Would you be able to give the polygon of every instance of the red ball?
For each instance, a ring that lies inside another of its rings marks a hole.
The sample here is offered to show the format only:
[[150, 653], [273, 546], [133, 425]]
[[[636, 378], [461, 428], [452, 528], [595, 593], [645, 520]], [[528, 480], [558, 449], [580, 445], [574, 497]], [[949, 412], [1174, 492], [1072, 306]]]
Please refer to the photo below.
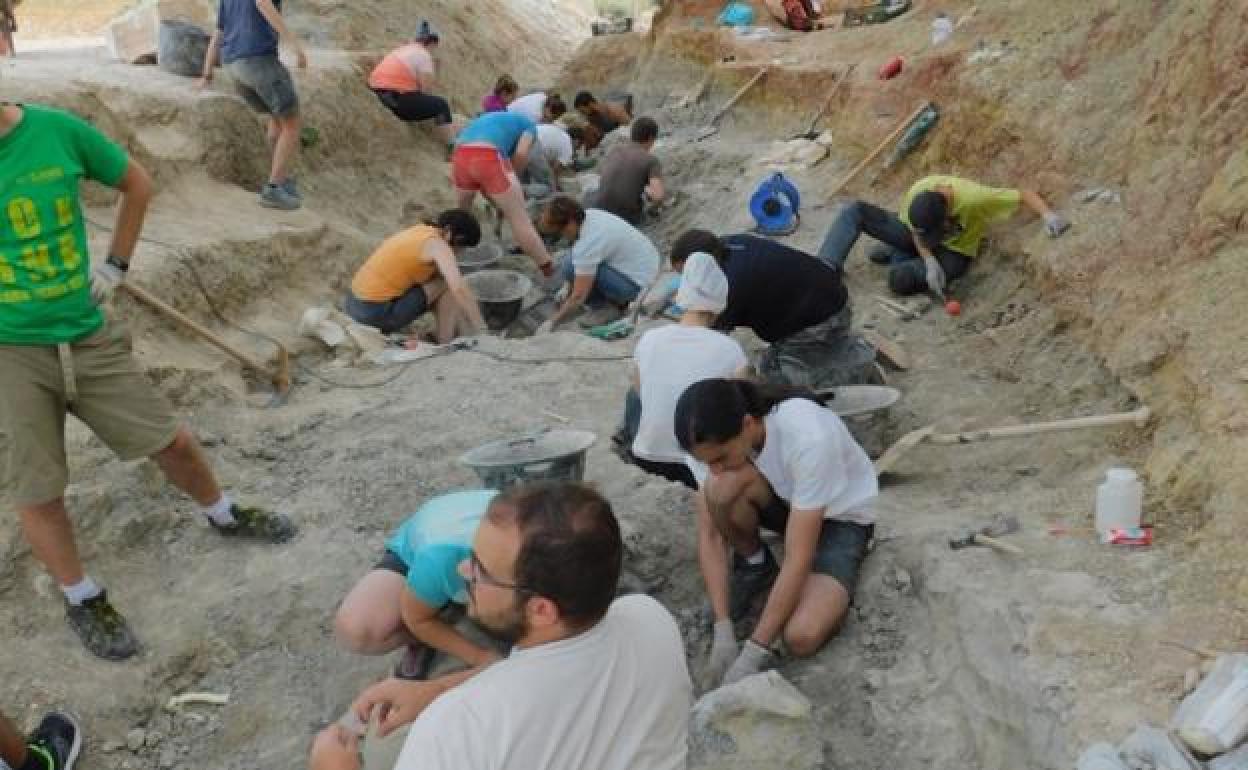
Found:
[[962, 308], [960, 302], [955, 299], [949, 299], [945, 305], [945, 309], [948, 315], [952, 316], [956, 316], [960, 315]]

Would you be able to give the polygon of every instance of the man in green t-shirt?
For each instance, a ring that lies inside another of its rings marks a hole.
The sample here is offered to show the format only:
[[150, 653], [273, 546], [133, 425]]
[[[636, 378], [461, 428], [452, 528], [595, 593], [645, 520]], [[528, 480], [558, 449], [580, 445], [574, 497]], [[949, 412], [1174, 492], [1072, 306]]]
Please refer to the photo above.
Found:
[[[58, 582], [65, 596], [69, 623], [92, 653], [114, 661], [134, 655], [138, 645], [124, 618], [111, 605], [104, 590], [83, 570], [63, 498], [68, 479], [64, 440], [65, 414], [76, 416], [124, 461], [150, 456], [172, 482], [197, 502], [213, 528], [222, 534], [282, 543], [294, 535], [294, 527], [285, 515], [234, 504], [217, 483], [199, 444], [188, 429], [179, 425], [167, 401], [149, 384], [132, 356], [128, 333], [108, 320], [99, 307], [125, 277], [153, 190], [148, 173], [121, 148], [83, 120], [56, 109], [32, 105], [2, 104], [0, 110], [0, 228], [0, 433], [7, 437], [7, 451], [0, 455], [0, 487], [15, 505], [32, 551]], [[85, 177], [121, 191], [119, 208], [107, 259], [91, 269], [78, 183]]]
[[1051, 237], [1059, 237], [1071, 224], [1060, 214], [1052, 210], [1038, 194], [1028, 189], [993, 188], [959, 177], [939, 175], [923, 178], [914, 184], [902, 198], [899, 215], [860, 200], [847, 204], [838, 212], [819, 251], [819, 258], [841, 268], [859, 235], [864, 232], [882, 243], [869, 256], [874, 263], [890, 265], [889, 286], [897, 295], [908, 295], [931, 291], [943, 295], [947, 282], [958, 279], [968, 271], [989, 224], [1009, 218], [1018, 211], [1020, 202], [1044, 220], [1046, 230]]

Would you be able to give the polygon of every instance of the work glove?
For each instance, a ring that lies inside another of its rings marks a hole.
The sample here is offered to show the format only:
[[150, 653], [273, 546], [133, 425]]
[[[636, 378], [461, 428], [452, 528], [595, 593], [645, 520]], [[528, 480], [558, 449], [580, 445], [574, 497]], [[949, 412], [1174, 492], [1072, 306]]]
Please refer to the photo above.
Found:
[[732, 684], [758, 672], [769, 662], [771, 655], [769, 650], [757, 644], [751, 640], [747, 640], [742, 647], [741, 651], [724, 676], [722, 683], [724, 686]]
[[90, 285], [91, 296], [94, 303], [98, 306], [106, 303], [118, 285], [124, 281], [126, 272], [111, 262], [104, 262], [98, 264], [93, 268]]
[[704, 671], [705, 683], [712, 687], [722, 680], [723, 676], [739, 653], [739, 649], [732, 621], [728, 619], [715, 621], [712, 644], [707, 664]]
[[1059, 212], [1051, 211], [1044, 215], [1045, 228], [1049, 236], [1053, 238], [1059, 237], [1071, 227], [1071, 223], [1063, 216]]
[[945, 273], [938, 260], [933, 257], [927, 257], [925, 261], [926, 272], [925, 279], [929, 290], [943, 296], [946, 288], [946, 278]]

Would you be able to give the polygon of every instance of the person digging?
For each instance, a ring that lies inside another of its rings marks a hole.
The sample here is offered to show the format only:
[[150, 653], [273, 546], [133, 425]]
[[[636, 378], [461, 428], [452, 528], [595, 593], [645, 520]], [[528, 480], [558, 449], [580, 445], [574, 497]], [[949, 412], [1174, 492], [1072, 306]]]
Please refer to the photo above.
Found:
[[820, 259], [842, 268], [859, 235], [864, 233], [880, 241], [880, 245], [868, 254], [874, 264], [889, 266], [888, 284], [894, 293], [903, 296], [930, 292], [943, 297], [948, 284], [965, 276], [978, 252], [987, 227], [992, 223], [1008, 219], [1019, 210], [1020, 203], [1042, 218], [1049, 237], [1058, 238], [1070, 228], [1070, 222], [1060, 213], [1051, 209], [1041, 196], [1028, 189], [992, 188], [970, 180], [952, 176], [929, 176], [917, 181], [901, 199], [900, 213], [894, 213], [860, 200], [845, 205], [838, 212], [818, 252]]
[[[114, 608], [103, 588], [84, 571], [64, 501], [68, 477], [64, 435], [67, 413], [84, 422], [121, 460], [152, 458], [171, 482], [192, 498], [215, 531], [231, 540], [248, 538], [281, 544], [296, 533], [286, 515], [238, 505], [221, 489], [195, 436], [177, 421], [169, 404], [150, 384], [132, 355], [129, 333], [106, 316], [100, 307], [126, 276], [152, 192], [150, 176], [122, 148], [77, 116], [44, 106], [8, 104], [0, 108], [0, 172], [10, 216], [0, 231], [0, 432], [7, 437], [7, 453], [0, 458], [1, 486], [17, 509], [23, 531], [36, 558], [43, 563], [64, 594], [69, 624], [93, 655], [118, 661], [134, 655], [139, 645], [123, 616]], [[107, 259], [92, 270], [78, 184], [85, 177], [121, 191], [119, 208]]]

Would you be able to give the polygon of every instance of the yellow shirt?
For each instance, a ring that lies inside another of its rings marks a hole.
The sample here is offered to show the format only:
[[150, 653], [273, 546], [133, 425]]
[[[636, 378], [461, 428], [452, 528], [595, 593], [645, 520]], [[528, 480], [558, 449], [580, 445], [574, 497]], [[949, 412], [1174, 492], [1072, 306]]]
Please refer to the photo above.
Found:
[[427, 283], [438, 274], [437, 264], [425, 257], [425, 247], [430, 239], [440, 237], [437, 228], [427, 225], [420, 225], [402, 231], [385, 240], [366, 261], [356, 273], [351, 284], [351, 291], [357, 299], [370, 302], [388, 302], [402, 295], [415, 285]]
[[909, 227], [909, 207], [914, 197], [920, 193], [930, 191], [939, 186], [950, 186], [953, 190], [953, 205], [951, 213], [961, 229], [942, 242], [944, 246], [961, 254], [971, 257], [976, 255], [988, 225], [993, 222], [1007, 219], [1017, 211], [1022, 197], [1018, 189], [992, 188], [973, 181], [953, 176], [936, 175], [926, 177], [916, 182], [902, 198], [899, 214], [900, 219]]

